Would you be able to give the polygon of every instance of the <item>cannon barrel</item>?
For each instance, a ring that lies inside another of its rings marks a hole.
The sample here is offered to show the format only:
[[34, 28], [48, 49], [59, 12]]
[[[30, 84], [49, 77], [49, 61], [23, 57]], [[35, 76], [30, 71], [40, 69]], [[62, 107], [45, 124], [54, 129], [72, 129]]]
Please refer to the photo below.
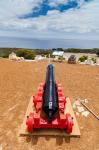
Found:
[[52, 64], [49, 64], [47, 68], [46, 77], [45, 86], [44, 86], [43, 101], [42, 110], [44, 111], [48, 118], [48, 122], [51, 123], [55, 114], [58, 110], [58, 99], [57, 88], [56, 83], [54, 77], [54, 68]]

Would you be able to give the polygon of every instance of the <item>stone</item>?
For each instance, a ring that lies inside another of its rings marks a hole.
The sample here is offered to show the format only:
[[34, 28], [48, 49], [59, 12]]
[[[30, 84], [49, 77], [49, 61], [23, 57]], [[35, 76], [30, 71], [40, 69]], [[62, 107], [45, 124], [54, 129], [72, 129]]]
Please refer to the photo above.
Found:
[[83, 111], [82, 114], [82, 116], [87, 117], [88, 117], [89, 113], [89, 111]]

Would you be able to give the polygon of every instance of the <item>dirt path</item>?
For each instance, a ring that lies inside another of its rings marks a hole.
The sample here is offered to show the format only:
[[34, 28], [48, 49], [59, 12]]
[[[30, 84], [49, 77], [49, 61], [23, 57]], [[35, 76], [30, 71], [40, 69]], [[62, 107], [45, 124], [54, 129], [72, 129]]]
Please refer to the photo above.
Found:
[[[18, 132], [24, 116], [30, 97], [35, 94], [39, 83], [45, 79], [45, 75], [47, 62], [17, 62], [6, 60], [0, 59], [0, 143], [4, 150], [51, 150], [49, 149], [56, 150], [99, 150], [99, 122], [90, 114], [87, 119], [83, 117], [77, 117], [78, 122], [81, 129], [81, 138], [75, 138], [67, 139], [56, 137], [57, 138], [51, 137], [34, 137], [30, 139], [22, 138], [19, 137]], [[55, 71], [56, 79], [60, 81], [63, 87], [64, 95], [69, 96], [72, 102], [78, 97], [83, 98], [87, 98], [89, 101], [89, 106], [99, 114], [99, 67], [92, 66], [78, 65], [69, 65], [65, 63], [55, 63]]]

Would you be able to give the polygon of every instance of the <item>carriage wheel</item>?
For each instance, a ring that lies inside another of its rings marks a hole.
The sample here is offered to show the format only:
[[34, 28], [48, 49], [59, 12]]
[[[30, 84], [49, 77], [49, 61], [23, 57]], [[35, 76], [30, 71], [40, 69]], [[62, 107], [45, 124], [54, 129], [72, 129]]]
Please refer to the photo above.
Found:
[[32, 133], [33, 129], [33, 115], [31, 115], [27, 118], [27, 122], [26, 123], [28, 132]]
[[73, 119], [70, 114], [66, 114], [67, 126], [66, 131], [67, 133], [71, 133], [73, 128]]

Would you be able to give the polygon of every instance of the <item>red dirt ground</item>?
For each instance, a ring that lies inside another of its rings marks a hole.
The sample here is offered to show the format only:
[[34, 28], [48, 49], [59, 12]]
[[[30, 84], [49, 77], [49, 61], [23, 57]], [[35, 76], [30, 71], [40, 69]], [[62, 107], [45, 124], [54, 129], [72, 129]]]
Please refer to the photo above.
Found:
[[[72, 138], [50, 137], [49, 136], [45, 137], [30, 137], [32, 138], [19, 137], [19, 130], [29, 102], [31, 95], [34, 95], [37, 89], [39, 83], [45, 79], [46, 68], [47, 62], [19, 62], [11, 61], [4, 59], [0, 59], [0, 144], [3, 150], [60, 150], [99, 150], [99, 121], [94, 118], [91, 114], [86, 118], [81, 116], [77, 117], [78, 122], [81, 132], [81, 138]], [[83, 65], [71, 65], [64, 63], [54, 63], [55, 67], [55, 71], [56, 79], [60, 81], [63, 87], [64, 95], [70, 97], [72, 103], [77, 97], [83, 98], [87, 98], [89, 102], [88, 104], [93, 110], [99, 114], [99, 67]]]

